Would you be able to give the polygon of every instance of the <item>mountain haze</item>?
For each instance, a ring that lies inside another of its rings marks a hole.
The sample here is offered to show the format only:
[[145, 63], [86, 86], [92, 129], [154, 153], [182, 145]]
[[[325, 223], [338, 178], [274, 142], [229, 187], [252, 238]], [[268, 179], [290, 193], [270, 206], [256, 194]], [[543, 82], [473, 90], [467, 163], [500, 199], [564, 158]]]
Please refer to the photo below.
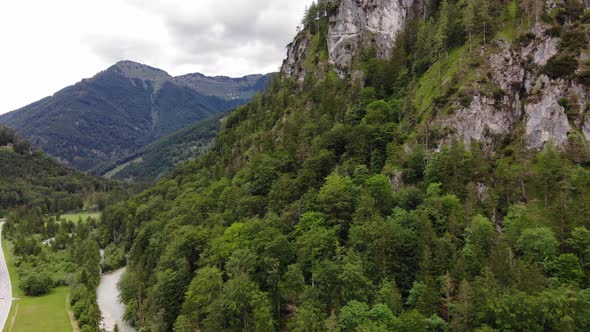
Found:
[[246, 102], [256, 93], [263, 89], [268, 75], [253, 75], [241, 78], [209, 77], [199, 74], [186, 75], [176, 78], [159, 69], [129, 61], [122, 61], [93, 77], [66, 88], [51, 96], [18, 110], [0, 116], [0, 123], [16, 129], [18, 133], [32, 142], [35, 147], [40, 148], [68, 165], [83, 170], [88, 170], [100, 164], [122, 158], [156, 140], [190, 124], [228, 110]]

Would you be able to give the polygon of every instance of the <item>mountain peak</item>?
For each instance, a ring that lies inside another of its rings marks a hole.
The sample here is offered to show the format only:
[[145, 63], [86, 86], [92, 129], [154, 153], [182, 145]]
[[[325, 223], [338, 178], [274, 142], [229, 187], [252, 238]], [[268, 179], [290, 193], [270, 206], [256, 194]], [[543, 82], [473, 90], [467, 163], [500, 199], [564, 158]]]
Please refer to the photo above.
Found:
[[126, 77], [133, 79], [149, 80], [156, 81], [167, 80], [172, 78], [168, 73], [160, 69], [136, 62], [128, 60], [118, 62], [114, 65], [107, 69], [107, 71], [116, 72]]

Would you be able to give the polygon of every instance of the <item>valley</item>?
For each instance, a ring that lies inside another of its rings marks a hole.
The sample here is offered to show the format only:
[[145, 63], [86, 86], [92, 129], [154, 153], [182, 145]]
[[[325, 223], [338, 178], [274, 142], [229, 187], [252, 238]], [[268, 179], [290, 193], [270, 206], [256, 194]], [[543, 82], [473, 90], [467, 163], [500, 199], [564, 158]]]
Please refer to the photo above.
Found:
[[209, 77], [199, 74], [192, 74], [174, 77], [162, 70], [131, 61], [121, 61], [98, 74], [59, 91], [51, 96], [12, 112], [0, 115], [0, 124], [12, 127], [18, 134], [32, 143], [33, 147], [38, 148], [69, 166], [86, 172], [102, 164], [125, 158], [159, 139], [197, 122], [227, 111], [247, 102], [257, 93], [263, 90], [272, 75], [249, 75], [241, 78]]

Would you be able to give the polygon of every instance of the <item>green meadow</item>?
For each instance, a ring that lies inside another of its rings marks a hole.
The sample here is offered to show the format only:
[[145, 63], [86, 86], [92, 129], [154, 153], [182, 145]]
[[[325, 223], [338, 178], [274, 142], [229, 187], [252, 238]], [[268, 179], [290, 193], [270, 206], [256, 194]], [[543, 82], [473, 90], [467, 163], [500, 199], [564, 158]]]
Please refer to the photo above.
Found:
[[56, 332], [61, 332], [74, 331], [75, 322], [70, 320], [68, 299], [69, 291], [69, 287], [62, 287], [53, 289], [48, 295], [37, 297], [24, 296], [23, 291], [18, 287], [19, 283], [19, 278], [12, 253], [12, 249], [8, 242], [3, 239], [2, 244], [6, 258], [11, 281], [14, 300], [6, 323], [4, 328], [4, 332], [28, 332], [33, 331]]

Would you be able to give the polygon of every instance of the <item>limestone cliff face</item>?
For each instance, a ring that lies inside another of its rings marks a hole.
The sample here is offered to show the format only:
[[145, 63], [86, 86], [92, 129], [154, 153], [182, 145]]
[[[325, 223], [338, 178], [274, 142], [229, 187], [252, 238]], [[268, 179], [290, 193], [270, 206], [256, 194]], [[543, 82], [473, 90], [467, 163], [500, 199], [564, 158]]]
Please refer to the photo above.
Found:
[[[440, 116], [435, 122], [452, 134], [439, 143], [447, 142], [454, 137], [466, 143], [476, 140], [490, 146], [521, 128], [528, 149], [540, 149], [550, 143], [561, 149], [568, 148], [570, 134], [575, 130], [579, 130], [590, 141], [590, 126], [585, 112], [590, 95], [589, 90], [571, 79], [551, 79], [544, 74], [542, 70], [550, 58], [558, 53], [558, 39], [546, 36], [544, 27], [540, 25], [531, 30], [537, 38], [527, 45], [514, 47], [509, 42], [499, 41], [494, 46], [499, 50], [488, 56], [491, 83], [501, 93], [495, 98], [490, 97], [486, 90], [480, 88], [479, 83], [473, 83], [469, 90], [475, 91], [469, 104], [465, 107], [456, 102], [452, 107], [452, 116]], [[563, 106], [564, 101], [573, 104], [574, 112], [569, 111]]]
[[[375, 45], [377, 52], [377, 57], [384, 59], [390, 56], [397, 36], [403, 29], [411, 8], [416, 0], [339, 0], [336, 10], [330, 14], [327, 40], [329, 61], [340, 75], [344, 76], [351, 73], [351, 67], [353, 59], [358, 53], [363, 45]], [[301, 32], [292, 43], [287, 46], [287, 57], [283, 64], [281, 71], [283, 76], [296, 78], [300, 82], [306, 74], [303, 65], [309, 51], [311, 36], [306, 32]]]
[[[553, 37], [548, 31], [552, 26], [539, 22], [529, 33], [535, 37], [518, 43], [500, 40], [474, 51], [481, 53], [483, 78], [466, 86], [466, 97], [459, 101], [451, 101], [434, 112], [435, 116], [427, 120], [444, 134], [437, 144], [444, 144], [456, 138], [466, 143], [476, 140], [493, 149], [498, 142], [515, 133], [523, 137], [529, 149], [539, 149], [550, 143], [562, 149], [567, 148], [574, 132], [590, 141], [590, 112], [587, 112], [590, 93], [587, 87], [580, 85], [574, 78], [552, 79], [544, 74], [544, 68], [550, 59], [558, 54], [559, 37]], [[334, 10], [330, 10], [326, 44], [329, 58], [320, 66], [331, 65], [341, 77], [349, 77], [353, 85], [363, 76], [361, 71], [353, 67], [354, 59], [365, 46], [375, 47], [377, 57], [383, 59], [390, 58], [397, 37], [419, 4], [418, 0], [337, 0]], [[291, 77], [302, 83], [307, 73], [304, 64], [310, 53], [312, 36], [304, 30], [288, 47], [288, 54], [281, 71], [284, 77]], [[577, 60], [581, 63], [588, 60], [590, 55], [584, 50]], [[546, 8], [550, 9], [563, 0], [547, 0]]]
[[311, 35], [305, 31], [298, 34], [294, 41], [287, 46], [287, 57], [284, 61], [281, 70], [281, 75], [284, 77], [291, 77], [295, 79], [299, 82], [303, 82], [305, 75], [305, 70], [303, 64], [308, 56], [311, 39]]
[[388, 58], [395, 44], [395, 40], [399, 32], [403, 29], [409, 11], [415, 0], [342, 0], [335, 14], [330, 19], [328, 35], [328, 48], [330, 61], [341, 74], [348, 73], [354, 57], [363, 43], [373, 42], [377, 49], [377, 57], [382, 58]]

